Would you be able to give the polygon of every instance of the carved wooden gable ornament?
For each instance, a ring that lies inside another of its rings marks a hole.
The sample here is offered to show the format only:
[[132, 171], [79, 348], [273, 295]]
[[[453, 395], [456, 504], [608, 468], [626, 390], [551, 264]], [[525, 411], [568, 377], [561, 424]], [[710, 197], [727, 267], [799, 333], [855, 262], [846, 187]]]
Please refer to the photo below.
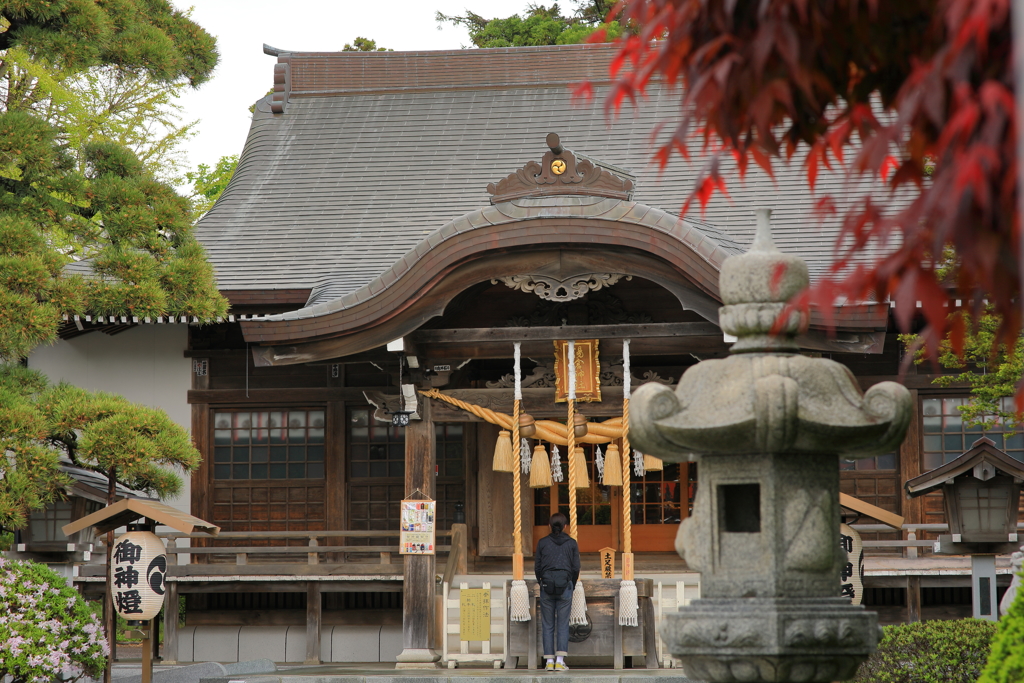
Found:
[[488, 184], [487, 191], [492, 195], [490, 203], [495, 204], [521, 198], [560, 195], [585, 195], [626, 200], [631, 199], [634, 186], [634, 179], [614, 173], [586, 158], [578, 159], [573, 152], [563, 147], [557, 134], [549, 133], [546, 140], [550, 150], [544, 154], [541, 162], [529, 161], [523, 167], [496, 183]]

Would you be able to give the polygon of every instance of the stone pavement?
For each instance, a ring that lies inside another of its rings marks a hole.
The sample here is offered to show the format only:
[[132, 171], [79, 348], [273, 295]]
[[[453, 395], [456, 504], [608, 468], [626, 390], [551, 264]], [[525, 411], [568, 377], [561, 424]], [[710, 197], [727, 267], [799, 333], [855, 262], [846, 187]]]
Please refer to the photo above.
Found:
[[472, 668], [396, 671], [393, 664], [347, 665], [333, 665], [285, 668], [271, 674], [243, 675], [222, 678], [204, 678], [199, 683], [492, 683], [698, 683], [685, 677], [681, 669], [626, 669], [622, 670], [577, 668], [558, 674], [526, 669], [506, 670], [502, 669]]

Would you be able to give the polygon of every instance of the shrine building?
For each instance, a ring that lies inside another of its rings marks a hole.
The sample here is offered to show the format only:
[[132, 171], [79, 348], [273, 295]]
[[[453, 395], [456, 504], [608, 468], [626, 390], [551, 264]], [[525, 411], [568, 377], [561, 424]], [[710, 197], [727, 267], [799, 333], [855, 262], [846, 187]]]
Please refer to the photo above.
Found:
[[[187, 602], [187, 625], [305, 624], [310, 600], [318, 601], [317, 624], [425, 625], [434, 613], [433, 576], [446, 574], [446, 557], [462, 543], [455, 574], [512, 577], [514, 522], [519, 517], [524, 554], [529, 557], [555, 511], [570, 513], [567, 448], [534, 436], [522, 453], [543, 452], [555, 476], [549, 486], [531, 487], [527, 471], [515, 497], [512, 474], [492, 469], [497, 440], [515, 406], [515, 343], [521, 350], [521, 410], [543, 424], [567, 421], [563, 371], [555, 360], [570, 340], [589, 355], [577, 364], [577, 410], [593, 425], [622, 429], [624, 386], [656, 382], [672, 387], [695, 362], [728, 355], [730, 343], [718, 326], [719, 270], [725, 257], [746, 251], [754, 238], [754, 209], [769, 208], [775, 245], [806, 260], [813, 281], [828, 270], [838, 232], [837, 220], [819, 217], [802, 168], [778, 166], [774, 180], [756, 168], [729, 183], [730, 196], [678, 216], [708, 155], [695, 148], [690, 163], [676, 157], [662, 170], [652, 158], [657, 143], [678, 119], [679, 93], [654, 84], [646, 97], [615, 115], [605, 111], [610, 44], [429, 52], [290, 52], [271, 48], [274, 92], [258, 101], [247, 140], [230, 185], [196, 229], [232, 309], [228, 320], [189, 327], [172, 353], [187, 357], [191, 384], [172, 400], [189, 405], [192, 436], [205, 461], [192, 478], [188, 512], [221, 528], [220, 539], [192, 540], [191, 564], [176, 567]], [[832, 333], [816, 313], [799, 342], [804, 353], [826, 356], [845, 365], [864, 388], [886, 379], [901, 381], [913, 392], [915, 416], [905, 442], [892, 454], [841, 463], [841, 490], [865, 506], [843, 509], [864, 540], [867, 563], [863, 599], [887, 621], [970, 613], [970, 571], [941, 573], [927, 543], [945, 522], [940, 493], [908, 498], [903, 483], [953, 460], [984, 434], [1009, 456], [1024, 461], [1024, 435], [964, 427], [956, 409], [968, 394], [964, 386], [938, 387], [924, 365], [899, 374], [903, 355], [889, 302], [837, 306]], [[637, 576], [675, 582], [686, 567], [673, 548], [680, 523], [689, 516], [700, 475], [697, 463], [632, 463], [628, 486], [603, 485], [602, 466], [614, 437], [581, 440], [588, 486], [576, 488], [574, 513], [585, 575], [601, 571], [600, 549], [624, 550], [628, 533]], [[410, 593], [410, 562], [397, 553], [401, 500], [435, 499], [438, 554], [420, 596]], [[833, 175], [821, 177], [817, 191], [833, 193], [840, 208], [881, 189]], [[64, 336], [118, 331], [110, 345], [147, 325], [94, 320]], [[350, 535], [316, 538], [331, 552], [308, 551], [310, 531], [346, 531]], [[573, 84], [591, 81], [594, 101], [573, 98]], [[214, 580], [218, 575], [260, 574], [247, 585]], [[324, 575], [319, 587], [287, 583]], [[876, 508], [891, 514], [884, 520], [864, 513]], [[900, 516], [903, 529], [884, 525]]]

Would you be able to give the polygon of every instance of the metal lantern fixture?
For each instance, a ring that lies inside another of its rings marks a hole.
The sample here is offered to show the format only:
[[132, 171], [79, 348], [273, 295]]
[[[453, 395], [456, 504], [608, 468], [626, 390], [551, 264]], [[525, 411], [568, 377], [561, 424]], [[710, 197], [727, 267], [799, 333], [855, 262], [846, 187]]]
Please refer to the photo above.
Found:
[[995, 619], [996, 588], [995, 575], [995, 555], [1014, 552], [1019, 544], [1017, 530], [1018, 508], [1022, 483], [1024, 479], [1024, 465], [997, 448], [991, 439], [983, 438], [976, 440], [971, 449], [948, 463], [906, 482], [905, 486], [909, 496], [916, 497], [938, 489], [943, 492], [944, 508], [951, 534], [940, 535], [935, 545], [935, 552], [941, 554], [972, 555], [972, 586], [975, 618]]
[[145, 621], [153, 618], [159, 613], [164, 601], [167, 558], [163, 541], [150, 530], [132, 530], [136, 525], [129, 525], [129, 531], [115, 540], [110, 571], [113, 605], [116, 612], [127, 619]]

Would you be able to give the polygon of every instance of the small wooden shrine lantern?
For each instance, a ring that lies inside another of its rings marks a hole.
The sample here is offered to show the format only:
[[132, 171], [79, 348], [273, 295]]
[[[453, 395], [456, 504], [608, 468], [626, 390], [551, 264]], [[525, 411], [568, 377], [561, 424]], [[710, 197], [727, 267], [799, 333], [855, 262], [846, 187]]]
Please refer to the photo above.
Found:
[[[128, 533], [118, 539], [117, 546], [123, 545], [133, 551], [120, 559], [116, 553], [107, 573], [106, 592], [108, 601], [107, 610], [115, 610], [130, 619], [133, 612], [141, 616], [144, 625], [138, 632], [142, 638], [142, 683], [152, 683], [153, 621], [149, 615], [159, 611], [160, 596], [170, 603], [174, 622], [177, 618], [177, 590], [164, 591], [167, 563], [163, 550], [163, 541], [150, 531], [129, 529]], [[109, 532], [142, 519], [167, 526], [187, 535], [199, 530], [215, 537], [221, 531], [219, 527], [160, 502], [134, 499], [123, 499], [61, 528], [67, 536], [91, 527], [98, 533]], [[120, 598], [131, 593], [131, 604], [126, 597], [115, 606], [113, 602], [112, 575], [117, 570], [116, 582], [127, 576], [124, 587], [131, 590], [117, 592]], [[108, 637], [116, 637], [115, 633], [107, 633]]]
[[1021, 486], [1024, 481], [1024, 464], [997, 448], [992, 440], [983, 437], [975, 441], [972, 448], [950, 462], [906, 482], [905, 487], [909, 496], [916, 497], [938, 489], [942, 491], [945, 514], [952, 533], [939, 536], [934, 548], [937, 554], [970, 555], [972, 562], [972, 597], [974, 618], [997, 620], [995, 555], [1014, 552], [1019, 545], [1017, 527]]

